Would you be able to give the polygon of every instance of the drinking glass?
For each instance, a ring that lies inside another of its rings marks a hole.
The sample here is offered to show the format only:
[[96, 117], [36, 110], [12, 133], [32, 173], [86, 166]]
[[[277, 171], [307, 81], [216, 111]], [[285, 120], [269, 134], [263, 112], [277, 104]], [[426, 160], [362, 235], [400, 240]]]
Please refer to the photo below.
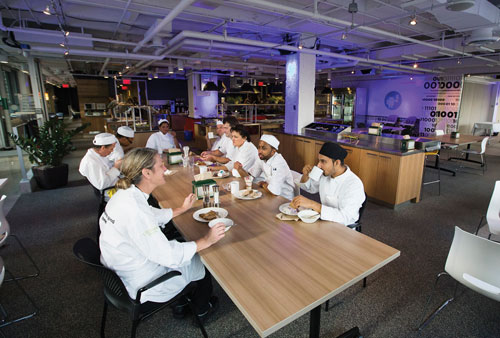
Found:
[[246, 185], [246, 189], [249, 190], [251, 189], [253, 180], [253, 177], [249, 175], [249, 176], [244, 177], [244, 180]]

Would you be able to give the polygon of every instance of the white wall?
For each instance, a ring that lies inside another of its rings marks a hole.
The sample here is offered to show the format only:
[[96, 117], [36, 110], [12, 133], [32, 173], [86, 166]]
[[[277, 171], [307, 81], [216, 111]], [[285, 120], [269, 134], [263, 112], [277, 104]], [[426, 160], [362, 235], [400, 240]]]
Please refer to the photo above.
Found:
[[460, 110], [459, 127], [459, 132], [466, 134], [471, 134], [475, 122], [492, 122], [493, 118], [497, 92], [497, 85], [493, 84], [487, 84], [474, 82], [474, 80], [468, 80], [467, 77], [463, 87]]

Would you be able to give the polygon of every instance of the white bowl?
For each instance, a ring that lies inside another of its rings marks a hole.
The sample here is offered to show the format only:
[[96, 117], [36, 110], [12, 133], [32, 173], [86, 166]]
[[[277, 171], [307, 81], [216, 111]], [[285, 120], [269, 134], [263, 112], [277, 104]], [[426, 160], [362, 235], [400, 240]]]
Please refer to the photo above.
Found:
[[224, 223], [226, 227], [225, 230], [226, 231], [231, 227], [234, 225], [234, 221], [228, 218], [218, 218], [213, 220], [212, 220], [208, 223], [209, 227], [212, 227], [219, 223]]
[[313, 223], [319, 219], [320, 218], [320, 214], [313, 210], [302, 210], [297, 214], [298, 216], [303, 222], [308, 223]]

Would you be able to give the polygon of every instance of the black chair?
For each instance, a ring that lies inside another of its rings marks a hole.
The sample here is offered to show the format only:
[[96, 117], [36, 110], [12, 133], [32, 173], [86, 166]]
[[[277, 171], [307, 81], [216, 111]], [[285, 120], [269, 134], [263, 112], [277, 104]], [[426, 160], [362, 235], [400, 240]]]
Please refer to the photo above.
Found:
[[[362, 225], [361, 220], [366, 206], [367, 200], [366, 193], [365, 195], [365, 199], [360, 209], [359, 210], [359, 217], [357, 222], [348, 225], [346, 226], [357, 231], [361, 233], [362, 231]], [[329, 309], [329, 300], [327, 300], [325, 304], [325, 311], [327, 312]], [[366, 287], [366, 276], [363, 280], [363, 287]]]
[[150, 302], [140, 303], [140, 299], [143, 292], [175, 276], [181, 275], [180, 271], [171, 271], [159, 277], [138, 290], [135, 300], [130, 298], [124, 284], [115, 272], [103, 266], [100, 262], [100, 250], [96, 243], [90, 238], [83, 238], [76, 242], [73, 248], [74, 254], [80, 261], [93, 267], [98, 271], [103, 281], [105, 298], [101, 326], [101, 337], [105, 338], [105, 326], [108, 304], [110, 304], [120, 310], [128, 313], [132, 321], [131, 337], [135, 338], [137, 327], [141, 321], [168, 306], [181, 299], [187, 300], [190, 309], [204, 337], [207, 338], [208, 336], [202, 323], [197, 315], [193, 305], [189, 296], [197, 285], [194, 282], [189, 284], [176, 296], [167, 302], [161, 303]]
[[98, 243], [99, 241], [100, 231], [99, 220], [101, 216], [105, 209], [107, 203], [106, 200], [106, 193], [108, 189], [110, 189], [114, 188], [114, 186], [108, 187], [102, 190], [100, 190], [96, 188], [91, 184], [92, 187], [95, 194], [99, 201], [98, 211], [97, 216], [97, 225], [96, 238]]

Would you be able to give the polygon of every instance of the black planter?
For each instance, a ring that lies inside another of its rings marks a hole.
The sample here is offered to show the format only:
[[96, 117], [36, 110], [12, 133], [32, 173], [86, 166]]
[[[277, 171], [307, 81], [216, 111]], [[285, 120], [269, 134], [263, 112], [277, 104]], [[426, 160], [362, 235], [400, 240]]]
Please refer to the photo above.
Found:
[[32, 167], [32, 171], [36, 181], [39, 187], [43, 189], [53, 189], [67, 185], [68, 181], [68, 165], [64, 163], [58, 166], [36, 166]]

